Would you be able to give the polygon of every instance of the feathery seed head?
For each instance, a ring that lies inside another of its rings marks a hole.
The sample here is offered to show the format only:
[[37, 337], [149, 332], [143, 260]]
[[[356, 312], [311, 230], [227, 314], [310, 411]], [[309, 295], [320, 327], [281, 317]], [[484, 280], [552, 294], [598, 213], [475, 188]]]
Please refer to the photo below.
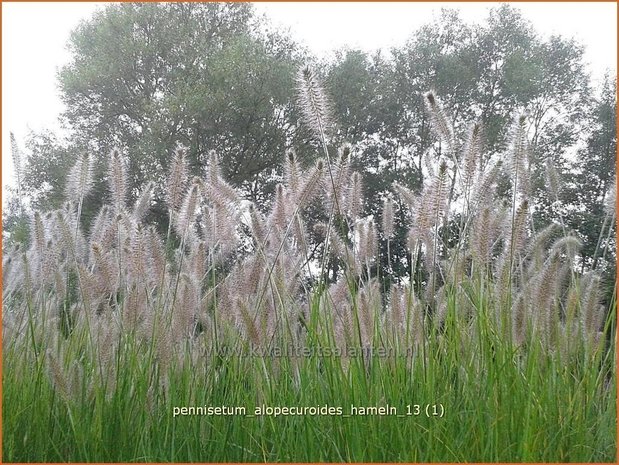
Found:
[[176, 224], [177, 228], [177, 231], [181, 237], [186, 237], [194, 220], [199, 201], [200, 191], [199, 183], [194, 180], [189, 190], [185, 196]]
[[124, 208], [127, 188], [127, 175], [124, 161], [118, 149], [115, 148], [111, 151], [109, 167], [108, 168], [108, 180], [114, 205], [117, 211], [119, 211]]
[[88, 194], [93, 185], [93, 157], [89, 154], [80, 157], [70, 171], [67, 180], [65, 192], [68, 200], [74, 202], [78, 202]]
[[104, 242], [103, 238], [106, 234], [106, 232], [112, 224], [109, 206], [103, 205], [99, 211], [92, 224], [90, 231], [90, 242]]
[[450, 123], [440, 102], [433, 91], [428, 91], [424, 96], [425, 105], [431, 119], [433, 127], [440, 139], [447, 145], [447, 149], [450, 150], [454, 148], [454, 132], [452, 124]]
[[548, 188], [554, 200], [558, 201], [561, 189], [560, 177], [558, 172], [551, 159], [550, 158], [546, 160], [545, 169], [545, 174]]
[[240, 198], [238, 192], [222, 178], [219, 158], [215, 150], [209, 151], [209, 160], [207, 178], [207, 182], [203, 188], [208, 199], [220, 207], [227, 210], [232, 214], [240, 202]]
[[60, 241], [66, 252], [72, 255], [75, 254], [75, 249], [74, 230], [69, 224], [66, 214], [60, 210], [56, 213], [56, 224], [59, 229], [60, 235]]
[[524, 342], [527, 322], [527, 308], [526, 301], [523, 294], [521, 292], [518, 296], [512, 310], [512, 335], [514, 343], [519, 346]]
[[424, 189], [420, 202], [420, 207], [417, 209], [415, 217], [416, 221], [415, 228], [417, 228], [420, 236], [424, 236], [432, 227], [440, 222], [444, 215], [447, 205], [447, 163], [443, 160], [440, 164], [438, 173]]
[[507, 164], [513, 184], [513, 189], [524, 195], [528, 195], [529, 185], [528, 156], [528, 146], [526, 122], [528, 117], [523, 113], [517, 113], [514, 119], [510, 132], [510, 140], [509, 161]]
[[288, 150], [286, 154], [284, 166], [284, 178], [285, 182], [289, 189], [293, 192], [297, 192], [301, 181], [301, 170], [296, 157], [294, 150]]
[[167, 179], [166, 194], [166, 200], [169, 208], [173, 211], [177, 212], [181, 205], [185, 191], [188, 178], [188, 166], [186, 158], [186, 150], [183, 148], [178, 148], [175, 152], [171, 165], [169, 174]]
[[13, 132], [10, 132], [11, 153], [13, 160], [15, 173], [19, 181], [20, 177], [21, 178], [23, 166], [22, 168], [22, 162], [21, 151], [17, 143]]
[[287, 220], [287, 209], [285, 192], [283, 184], [277, 183], [275, 191], [275, 199], [270, 216], [270, 223], [275, 226], [276, 226], [282, 231], [286, 230]]
[[615, 176], [608, 190], [608, 194], [605, 200], [605, 205], [604, 205], [607, 215], [612, 215], [616, 214], [617, 206], [617, 180]]
[[367, 224], [367, 238], [368, 254], [371, 259], [377, 258], [378, 250], [378, 236], [376, 226], [374, 220], [370, 219]]
[[259, 246], [263, 246], [266, 242], [267, 238], [267, 229], [262, 216], [255, 207], [254, 203], [250, 203], [249, 206], [250, 219], [251, 221], [250, 225], [252, 234], [256, 242]]
[[560, 254], [564, 251], [569, 261], [573, 261], [575, 257], [578, 253], [582, 247], [582, 242], [576, 237], [572, 235], [567, 236], [563, 237], [554, 242], [549, 253], [550, 256]]
[[128, 262], [130, 266], [131, 272], [129, 275], [136, 281], [140, 281], [145, 280], [148, 268], [147, 257], [147, 251], [148, 247], [145, 232], [139, 223], [134, 229], [132, 234], [130, 237], [130, 248], [131, 252], [128, 257]]
[[496, 222], [493, 222], [494, 211], [490, 206], [485, 206], [479, 214], [477, 214], [473, 222], [471, 238], [471, 249], [474, 260], [483, 268], [489, 265], [491, 260], [493, 244], [498, 233]]
[[599, 304], [601, 299], [601, 280], [599, 275], [593, 272], [589, 272], [583, 279], [581, 299], [581, 320], [582, 328], [585, 334], [590, 334], [598, 331], [601, 323], [597, 317]]
[[357, 220], [358, 221], [355, 227], [357, 235], [357, 248], [356, 246], [357, 253], [356, 257], [360, 264], [365, 265], [369, 264], [376, 256], [377, 252], [377, 234], [375, 225], [372, 219]]
[[148, 211], [151, 205], [153, 191], [154, 191], [154, 182], [149, 182], [146, 186], [138, 199], [135, 204], [133, 212], [133, 217], [136, 222], [138, 222], [142, 220]]
[[208, 166], [210, 181], [212, 182], [218, 180], [221, 176], [221, 174], [218, 153], [214, 150], [210, 150], [208, 154]]
[[165, 276], [166, 264], [165, 247], [161, 238], [153, 225], [147, 230], [147, 238], [149, 246], [148, 250], [150, 257], [150, 264], [153, 265], [149, 267], [151, 281], [157, 285], [160, 285], [161, 281]]
[[43, 250], [45, 249], [46, 237], [46, 233], [44, 224], [41, 215], [39, 211], [35, 211], [33, 218], [33, 245], [36, 251], [39, 256], [39, 259], [42, 258]]
[[538, 264], [542, 261], [546, 251], [547, 251], [547, 244], [554, 235], [558, 228], [558, 224], [552, 223], [543, 229], [537, 232], [533, 238], [529, 242], [526, 249], [526, 255], [533, 258]]
[[363, 185], [361, 175], [355, 171], [352, 176], [351, 184], [349, 188], [348, 203], [348, 209], [350, 217], [354, 220], [356, 220], [361, 212], [362, 208], [363, 196]]
[[482, 147], [482, 128], [480, 123], [476, 122], [470, 127], [466, 143], [464, 149], [463, 172], [463, 182], [467, 191], [470, 187], [474, 176], [479, 167]]
[[392, 198], [386, 198], [383, 203], [382, 220], [382, 229], [384, 234], [386, 238], [392, 237], [394, 233], [394, 204]]
[[509, 232], [507, 233], [506, 238], [504, 252], [504, 256], [515, 256], [521, 253], [526, 242], [527, 232], [528, 210], [528, 202], [525, 198], [516, 210], [514, 219], [508, 218], [507, 228]]
[[93, 262], [96, 267], [96, 275], [99, 281], [99, 289], [111, 293], [118, 291], [118, 261], [110, 259], [110, 254], [105, 254], [99, 243], [93, 243], [91, 247], [93, 254]]
[[47, 351], [47, 360], [48, 372], [53, 385], [59, 394], [67, 400], [71, 398], [71, 384], [61, 363], [54, 355], [50, 348]]
[[297, 192], [293, 192], [293, 197], [299, 208], [300, 207], [304, 206], [311, 201], [318, 192], [321, 185], [321, 181], [323, 174], [322, 170], [324, 165], [321, 159], [316, 162], [316, 166], [314, 168], [309, 174], [302, 176], [300, 185]]
[[402, 185], [397, 182], [393, 182], [392, 186], [394, 190], [398, 195], [403, 202], [408, 208], [412, 215], [415, 211], [419, 202], [418, 196], [410, 189]]
[[319, 140], [325, 139], [332, 123], [330, 104], [325, 94], [320, 80], [311, 68], [305, 66], [300, 69], [297, 75], [298, 98], [299, 102], [305, 122]]

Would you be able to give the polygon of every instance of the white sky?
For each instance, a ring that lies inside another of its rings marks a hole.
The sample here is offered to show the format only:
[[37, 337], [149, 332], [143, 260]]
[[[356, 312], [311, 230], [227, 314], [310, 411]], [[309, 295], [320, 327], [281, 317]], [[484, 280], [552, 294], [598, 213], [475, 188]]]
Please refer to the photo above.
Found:
[[[57, 118], [63, 107], [58, 95], [55, 72], [70, 59], [65, 47], [72, 29], [83, 19], [87, 18], [105, 3], [68, 2], [48, 3], [2, 3], [2, 192], [5, 199], [5, 184], [12, 184], [13, 166], [10, 152], [9, 131], [13, 131], [21, 148], [29, 130], [59, 129]], [[428, 22], [444, 6], [460, 9], [462, 18], [468, 22], [482, 22], [487, 15], [487, 9], [498, 4], [491, 2], [459, 3], [455, 2], [402, 3], [398, 2], [354, 3], [333, 2], [323, 3], [297, 3], [265, 2], [255, 4], [258, 13], [265, 13], [275, 25], [288, 29], [293, 37], [306, 46], [316, 55], [322, 55], [342, 47], [359, 48], [370, 51], [380, 48], [402, 45], [419, 26]], [[607, 67], [616, 71], [617, 42], [617, 6], [615, 2], [541, 3], [520, 3], [516, 5], [542, 35], [558, 34], [575, 38], [586, 46], [586, 58], [596, 83]]]

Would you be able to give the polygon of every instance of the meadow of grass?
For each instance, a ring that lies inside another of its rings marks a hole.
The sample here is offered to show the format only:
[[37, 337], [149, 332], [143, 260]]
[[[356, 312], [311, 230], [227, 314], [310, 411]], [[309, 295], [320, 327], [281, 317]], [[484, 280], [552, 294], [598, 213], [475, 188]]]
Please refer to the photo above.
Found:
[[[472, 124], [464, 144], [459, 144], [437, 98], [430, 92], [424, 98], [443, 147], [438, 156], [428, 155], [426, 182], [419, 193], [396, 183], [378, 218], [364, 217], [362, 177], [350, 170], [351, 149], [344, 146], [336, 156], [327, 149], [329, 131], [328, 104], [314, 75], [306, 69], [299, 74], [302, 107], [325, 156], [310, 167], [302, 167], [292, 153], [286, 154], [284, 175], [268, 212], [261, 212], [222, 178], [216, 153], [211, 153], [206, 171], [191, 179], [184, 149], [177, 149], [164, 190], [171, 225], [163, 233], [144, 221], [156, 186], [146, 185], [132, 206], [128, 202], [125, 162], [118, 150], [109, 159], [109, 199], [85, 233], [81, 220], [83, 200], [92, 192], [92, 159], [80, 158], [68, 178], [66, 206], [54, 212], [33, 212], [30, 244], [3, 252], [3, 460], [8, 462], [69, 461], [159, 462], [276, 461], [614, 462], [616, 458], [616, 390], [615, 299], [603, 306], [601, 277], [595, 270], [577, 273], [580, 242], [559, 220], [540, 232], [531, 229], [525, 117], [515, 116], [509, 151], [500, 163], [481, 159], [481, 126]], [[387, 285], [378, 264], [379, 242], [392, 240], [396, 214], [408, 220], [411, 273]], [[254, 415], [260, 406], [285, 408], [332, 407], [331, 414]], [[179, 415], [180, 407], [245, 407], [246, 415]], [[397, 415], [352, 415], [351, 407], [396, 407]], [[510, 178], [509, 196], [496, 194], [500, 175]], [[551, 192], [561, 188], [551, 166], [547, 167]], [[324, 223], [311, 220], [308, 210], [322, 208]], [[333, 261], [341, 265], [336, 276], [327, 275]]]

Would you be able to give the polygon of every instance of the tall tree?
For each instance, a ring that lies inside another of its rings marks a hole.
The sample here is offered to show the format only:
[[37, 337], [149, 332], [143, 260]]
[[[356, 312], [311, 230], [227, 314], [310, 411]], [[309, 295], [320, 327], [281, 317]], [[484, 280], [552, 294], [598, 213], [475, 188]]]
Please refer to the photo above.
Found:
[[[87, 151], [100, 155], [97, 167], [101, 173], [106, 155], [112, 147], [118, 147], [128, 155], [130, 185], [133, 195], [144, 182], [151, 180], [161, 187], [174, 149], [179, 143], [187, 147], [191, 165], [198, 171], [204, 166], [209, 150], [215, 150], [222, 160], [226, 177], [256, 200], [263, 200], [271, 187], [270, 176], [272, 167], [280, 165], [283, 153], [300, 134], [294, 123], [294, 73], [300, 60], [296, 45], [283, 35], [271, 30], [254, 15], [251, 4], [193, 3], [146, 4], [122, 3], [108, 6], [74, 31], [68, 44], [73, 58], [59, 73], [60, 90], [67, 109], [63, 117], [71, 133], [69, 148], [56, 147], [54, 158], [72, 158], [75, 153]], [[62, 184], [51, 178], [46, 180], [52, 185]], [[72, 162], [58, 160], [60, 165]]]
[[615, 261], [616, 257], [615, 229], [616, 169], [617, 138], [616, 127], [616, 77], [607, 74], [603, 81], [600, 93], [595, 99], [588, 116], [588, 121], [585, 129], [589, 134], [583, 147], [578, 151], [575, 166], [575, 176], [567, 177], [564, 201], [568, 212], [567, 221], [573, 229], [577, 230], [583, 241], [583, 267], [600, 267], [616, 271]]

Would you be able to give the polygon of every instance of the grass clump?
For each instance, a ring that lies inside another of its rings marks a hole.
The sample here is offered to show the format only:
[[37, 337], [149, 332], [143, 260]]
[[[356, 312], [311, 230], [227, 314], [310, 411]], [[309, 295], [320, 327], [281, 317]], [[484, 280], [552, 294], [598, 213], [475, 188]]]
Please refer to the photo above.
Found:
[[[424, 98], [444, 150], [428, 157], [426, 182], [419, 193], [397, 184], [385, 199], [379, 230], [373, 217], [363, 217], [363, 182], [351, 168], [352, 149], [345, 146], [335, 158], [328, 151], [328, 102], [315, 76], [307, 68], [298, 75], [304, 114], [324, 150], [324, 158], [304, 168], [292, 152], [285, 155], [283, 178], [268, 211], [261, 211], [221, 177], [217, 153], [211, 152], [206, 171], [191, 179], [183, 148], [175, 152], [164, 193], [170, 221], [166, 235], [144, 221], [154, 186], [145, 186], [134, 205], [128, 205], [123, 155], [114, 150], [109, 161], [109, 199], [86, 233], [81, 227], [81, 205], [92, 184], [90, 158], [80, 159], [71, 174], [63, 209], [33, 213], [31, 247], [6, 251], [3, 279], [3, 457], [8, 462], [29, 461], [294, 461], [477, 461], [615, 461], [616, 449], [615, 301], [603, 306], [598, 273], [576, 273], [580, 243], [560, 222], [535, 232], [529, 222], [531, 206], [524, 116], [514, 118], [510, 150], [502, 162], [482, 161], [481, 124], [472, 125], [464, 143], [460, 145], [438, 98], [430, 92]], [[397, 215], [409, 221], [410, 274], [385, 288], [378, 265], [379, 242], [391, 240]], [[182, 407], [235, 409], [236, 415], [183, 415]], [[394, 407], [392, 415], [359, 415], [359, 407]], [[497, 195], [500, 176], [510, 179], [509, 196]], [[327, 222], [314, 222], [308, 212], [321, 207]], [[334, 262], [340, 271], [328, 274]]]

